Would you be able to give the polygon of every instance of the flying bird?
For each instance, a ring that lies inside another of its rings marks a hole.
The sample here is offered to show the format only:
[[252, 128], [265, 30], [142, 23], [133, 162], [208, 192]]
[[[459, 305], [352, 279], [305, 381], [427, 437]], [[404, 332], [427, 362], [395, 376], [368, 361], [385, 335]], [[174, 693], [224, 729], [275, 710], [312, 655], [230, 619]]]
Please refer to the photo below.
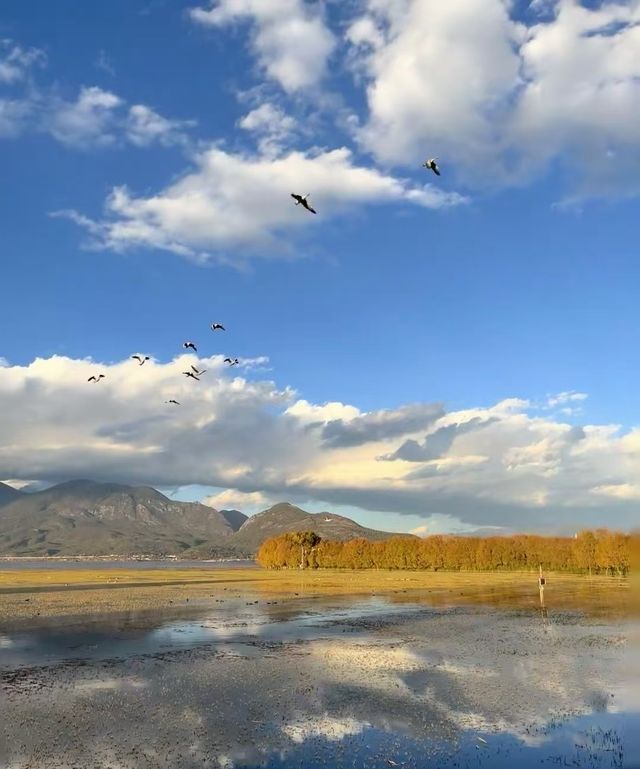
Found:
[[174, 399], [171, 399], [165, 402], [167, 404], [181, 405], [178, 401]]
[[225, 364], [226, 363], [230, 366], [239, 365], [239, 359], [235, 358], [236, 359], [226, 358], [224, 360]]
[[191, 349], [195, 352], [197, 352], [197, 349], [195, 344], [191, 341], [186, 341], [182, 344], [185, 349]]
[[215, 332], [215, 331], [220, 330], [224, 331], [226, 330], [224, 326], [222, 324], [218, 323], [212, 323], [211, 326], [211, 330]]
[[206, 373], [206, 370], [200, 370], [196, 367], [192, 365], [191, 366], [192, 371], [197, 375], [195, 376], [200, 376], [205, 373]]
[[291, 193], [292, 198], [296, 201], [294, 205], [301, 205], [313, 214], [317, 213], [309, 204], [307, 200], [311, 193], [307, 193], [306, 195], [302, 196], [298, 194]]
[[94, 375], [88, 378], [87, 382], [92, 382], [96, 383], [100, 381], [101, 379], [105, 378], [105, 374], [99, 374], [98, 376]]
[[331, 522], [333, 519], [326, 517], [322, 520], [324, 520], [324, 522]]
[[191, 371], [184, 371], [186, 372], [181, 372], [186, 376], [192, 378], [198, 381], [200, 381], [199, 378], [196, 374]]
[[437, 161], [437, 158], [432, 158], [425, 161], [423, 165], [426, 169], [433, 171], [436, 175], [441, 176], [440, 171], [436, 161]]
[[138, 361], [140, 366], [144, 365], [146, 361], [150, 360], [150, 356], [145, 356], [143, 357], [139, 355], [134, 355], [130, 357]]

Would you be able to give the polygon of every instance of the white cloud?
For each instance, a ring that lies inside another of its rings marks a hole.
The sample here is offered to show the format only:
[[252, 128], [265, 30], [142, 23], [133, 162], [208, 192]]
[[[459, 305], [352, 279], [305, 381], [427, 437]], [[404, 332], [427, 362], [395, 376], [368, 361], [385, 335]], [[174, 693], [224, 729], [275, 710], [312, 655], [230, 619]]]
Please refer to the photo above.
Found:
[[17, 99], [4, 99], [0, 98], [0, 138], [14, 138], [20, 135], [30, 123], [35, 110], [36, 104], [33, 100]]
[[33, 482], [32, 480], [12, 479], [7, 479], [5, 480], [1, 480], [0, 483], [10, 486], [15, 489], [18, 490], [29, 487]]
[[241, 118], [238, 123], [241, 128], [258, 136], [260, 153], [264, 155], [273, 156], [280, 154], [283, 146], [291, 139], [297, 128], [297, 121], [278, 107], [268, 102], [264, 102]]
[[329, 402], [319, 405], [310, 403], [303, 399], [295, 402], [292, 406], [288, 408], [286, 413], [295, 417], [301, 424], [326, 423], [339, 419], [345, 422], [351, 421], [361, 415], [361, 411], [357, 408], [353, 406], [339, 402]]
[[476, 184], [521, 183], [541, 174], [556, 160], [570, 177], [570, 193], [573, 197], [639, 193], [640, 189], [640, 141], [635, 127], [640, 121], [640, 7], [637, 2], [604, 3], [592, 9], [574, 0], [561, 0], [545, 7], [545, 13], [529, 24], [510, 16], [519, 6], [498, 0], [478, 0], [449, 4], [433, 0], [367, 1], [361, 14], [348, 29], [346, 37], [351, 46], [350, 56], [367, 75], [368, 117], [363, 127], [357, 130], [358, 139], [381, 160], [406, 165], [418, 164], [424, 155], [439, 155], [442, 166]]
[[448, 162], [481, 164], [496, 143], [496, 130], [502, 119], [503, 101], [518, 78], [519, 62], [513, 48], [517, 38], [517, 28], [509, 19], [505, 4], [499, 0], [469, 0], [464, 3], [443, 3], [438, 0], [411, 0], [393, 3], [370, 0], [367, 12], [350, 27], [347, 38], [361, 46], [366, 30], [369, 44], [362, 53], [370, 79], [367, 91], [369, 118], [358, 138], [382, 160], [418, 166], [426, 156], [441, 155], [445, 167]]
[[142, 103], [131, 106], [127, 112], [124, 100], [112, 93], [94, 86], [87, 88], [82, 88], [76, 101], [70, 103], [55, 98], [47, 109], [48, 113], [43, 127], [56, 139], [67, 146], [82, 149], [112, 145], [125, 140], [138, 147], [147, 147], [153, 144], [164, 146], [184, 145], [188, 142], [184, 130], [194, 125], [193, 121], [169, 120]]
[[[232, 154], [219, 147], [212, 147], [195, 156], [195, 169], [154, 196], [137, 198], [125, 187], [114, 188], [106, 202], [104, 219], [95, 222], [76, 212], [60, 212], [88, 230], [96, 247], [122, 251], [134, 247], [164, 249], [195, 260], [205, 260], [233, 248], [273, 253], [286, 247], [281, 235], [285, 231], [309, 231], [315, 224], [354, 205], [404, 201], [432, 209], [460, 204], [465, 200], [456, 193], [445, 193], [429, 185], [419, 187], [374, 169], [356, 165], [349, 150], [345, 148], [323, 151], [313, 155], [295, 151], [277, 158]], [[292, 192], [305, 193], [312, 190], [319, 216], [313, 217], [301, 207], [294, 206], [290, 196]]]
[[113, 93], [97, 86], [81, 87], [75, 99], [64, 98], [56, 88], [42, 88], [31, 82], [27, 75], [32, 66], [45, 63], [44, 54], [36, 49], [26, 50], [17, 45], [0, 41], [0, 86], [12, 86], [10, 96], [0, 97], [0, 138], [14, 138], [28, 132], [48, 134], [69, 148], [84, 149], [130, 144], [141, 148], [154, 144], [188, 146], [186, 130], [194, 125], [194, 121], [172, 120], [164, 117], [147, 105], [135, 104], [128, 108], [124, 99]]
[[[57, 357], [36, 360], [27, 366], [0, 367], [0, 477], [49, 481], [83, 477], [169, 487], [195, 484], [224, 490], [207, 501], [217, 507], [266, 507], [273, 501], [286, 499], [330, 510], [332, 505], [421, 516], [430, 529], [468, 531], [498, 526], [510, 529], [566, 529], [590, 525], [629, 526], [635, 524], [640, 483], [640, 429], [625, 432], [615, 425], [570, 426], [550, 416], [532, 416], [526, 402], [513, 398], [490, 407], [441, 414], [436, 406], [421, 405], [436, 420], [425, 429], [415, 418], [415, 407], [367, 413], [347, 404], [311, 404], [269, 381], [251, 381], [225, 368], [220, 355], [199, 361], [208, 371], [200, 383], [187, 380], [182, 373], [196, 358], [182, 355], [169, 363], [150, 362], [142, 369], [127, 360], [111, 364]], [[412, 439], [420, 444], [449, 425], [461, 426], [478, 419], [469, 429], [458, 429], [452, 439], [440, 442], [438, 458], [384, 461], [379, 458]], [[337, 419], [356, 426], [359, 441], [326, 442], [323, 431]], [[88, 375], [97, 371], [107, 373], [99, 385], [87, 384]], [[164, 401], [175, 397], [183, 406], [170, 408]]]
[[125, 126], [125, 131], [128, 141], [137, 146], [144, 147], [157, 143], [163, 146], [179, 145], [186, 143], [186, 136], [182, 131], [194, 125], [194, 121], [186, 121], [170, 120], [162, 116], [146, 105], [137, 104], [130, 107]]
[[51, 108], [47, 127], [52, 136], [65, 145], [83, 148], [90, 146], [102, 146], [113, 144], [116, 140], [115, 134], [117, 117], [116, 111], [123, 103], [119, 96], [95, 86], [81, 88], [78, 98], [73, 102], [56, 99]]
[[248, 20], [253, 24], [253, 32], [251, 46], [261, 68], [287, 92], [294, 92], [313, 86], [321, 80], [325, 73], [328, 59], [335, 46], [334, 36], [325, 24], [322, 15], [322, 7], [317, 3], [313, 4], [300, 0], [214, 0], [209, 8], [194, 8], [189, 12], [193, 21], [209, 27], [219, 27]]
[[265, 509], [274, 504], [275, 500], [270, 499], [269, 497], [261, 492], [243, 492], [233, 489], [227, 489], [215, 494], [209, 496], [202, 500], [203, 504], [208, 505], [218, 510], [229, 509], [236, 509], [248, 514]]
[[12, 84], [24, 80], [32, 68], [36, 66], [44, 66], [46, 63], [46, 55], [42, 50], [35, 48], [26, 49], [9, 39], [0, 40], [0, 84]]
[[511, 142], [521, 149], [529, 165], [545, 164], [559, 156], [563, 156], [570, 172], [579, 174], [581, 189], [586, 194], [639, 191], [640, 142], [633, 126], [640, 122], [640, 6], [637, 2], [605, 3], [594, 9], [586, 8], [575, 0], [562, 0], [556, 4], [553, 19], [530, 27], [520, 51], [525, 86], [519, 96], [511, 125]]
[[592, 491], [597, 494], [601, 494], [615, 499], [624, 500], [640, 500], [640, 483], [636, 484], [626, 483], [620, 483], [616, 484], [607, 484], [595, 487]]
[[547, 408], [554, 408], [561, 405], [572, 403], [585, 401], [588, 397], [588, 395], [584, 393], [572, 391], [568, 391], [548, 396], [546, 404]]
[[357, 47], [379, 49], [384, 43], [385, 39], [382, 31], [371, 16], [364, 16], [355, 20], [348, 28], [344, 36], [348, 42]]

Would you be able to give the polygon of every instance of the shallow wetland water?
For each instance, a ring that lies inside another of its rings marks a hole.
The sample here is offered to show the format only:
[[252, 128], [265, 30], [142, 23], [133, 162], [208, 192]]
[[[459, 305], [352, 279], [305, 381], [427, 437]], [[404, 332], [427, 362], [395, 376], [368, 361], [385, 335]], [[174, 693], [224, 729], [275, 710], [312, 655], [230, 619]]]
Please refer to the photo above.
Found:
[[[264, 767], [285, 769], [303, 767], [438, 767], [444, 769], [559, 766], [599, 768], [640, 767], [640, 702], [633, 685], [637, 653], [627, 642], [633, 627], [620, 599], [623, 583], [597, 582], [592, 590], [574, 579], [551, 581], [541, 608], [535, 584], [523, 578], [492, 583], [479, 575], [414, 584], [412, 576], [395, 575], [393, 583], [366, 587], [352, 582], [351, 592], [327, 588], [329, 577], [295, 583], [219, 581], [213, 586], [183, 585], [161, 593], [158, 588], [122, 588], [110, 613], [89, 611], [90, 603], [79, 601], [77, 613], [60, 613], [63, 599], [51, 586], [44, 594], [5, 579], [5, 601], [0, 603], [0, 768], [57, 767], [132, 769], [136, 767]], [[14, 601], [31, 608], [18, 613]]]

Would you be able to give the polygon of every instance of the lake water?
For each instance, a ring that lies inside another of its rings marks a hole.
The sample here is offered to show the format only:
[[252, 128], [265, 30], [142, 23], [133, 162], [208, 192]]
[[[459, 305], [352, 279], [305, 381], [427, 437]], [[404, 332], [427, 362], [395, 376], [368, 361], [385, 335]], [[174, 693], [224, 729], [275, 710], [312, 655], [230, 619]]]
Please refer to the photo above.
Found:
[[560, 766], [612, 769], [640, 767], [640, 702], [630, 672], [639, 655], [627, 647], [628, 624], [550, 607], [543, 618], [539, 612], [473, 605], [433, 606], [406, 598], [400, 603], [384, 597], [304, 597], [294, 600], [237, 592], [213, 599], [209, 606], [86, 618], [70, 627], [64, 620], [51, 620], [31, 630], [9, 631], [0, 624], [0, 768], [90, 767], [130, 768], [185, 767], [295, 769], [390, 767], [455, 769]]
[[182, 569], [200, 569], [259, 568], [253, 560], [243, 559], [224, 561], [183, 560], [77, 560], [72, 558], [66, 559], [31, 559], [27, 558], [13, 559], [0, 559], [0, 570], [11, 570], [40, 569], [45, 570], [76, 569], [101, 570], [124, 569], [129, 570]]

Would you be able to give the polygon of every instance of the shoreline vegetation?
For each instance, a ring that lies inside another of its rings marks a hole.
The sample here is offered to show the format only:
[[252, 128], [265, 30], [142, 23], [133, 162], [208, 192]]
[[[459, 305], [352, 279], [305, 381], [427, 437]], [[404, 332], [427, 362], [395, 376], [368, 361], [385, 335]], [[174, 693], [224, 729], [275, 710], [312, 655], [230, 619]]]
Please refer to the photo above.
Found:
[[[539, 609], [542, 596], [538, 594], [538, 570], [541, 563], [547, 580], [547, 597], [555, 608], [606, 614], [613, 609], [622, 616], [629, 612], [631, 591], [628, 577], [631, 552], [636, 553], [638, 536], [600, 530], [580, 533], [574, 538], [525, 535], [483, 538], [444, 536], [395, 538], [376, 542], [366, 540], [328, 541], [311, 532], [291, 532], [266, 541], [258, 553], [258, 565], [219, 567], [180, 566], [179, 559], [171, 566], [136, 568], [139, 557], [131, 560], [131, 566], [106, 564], [115, 559], [102, 557], [54, 557], [55, 569], [40, 565], [0, 569], [0, 627], [35, 625], [57, 617], [80, 618], [153, 612], [178, 612], [208, 607], [215, 601], [240, 600], [244, 595], [260, 600], [276, 596], [288, 604], [304, 598], [356, 595], [391, 596], [394, 601], [419, 600], [435, 605], [480, 604]], [[74, 567], [73, 561], [95, 561], [95, 566]]]
[[605, 529], [579, 531], [574, 537], [566, 537], [520, 534], [509, 536], [482, 537], [435, 535], [423, 538], [397, 537], [380, 541], [357, 539], [342, 541], [323, 539], [314, 532], [289, 532], [266, 540], [258, 551], [257, 562], [266, 569], [387, 569], [391, 570], [503, 572], [544, 569], [559, 572], [598, 574], [624, 577], [629, 573], [632, 547], [637, 548], [637, 536]]

